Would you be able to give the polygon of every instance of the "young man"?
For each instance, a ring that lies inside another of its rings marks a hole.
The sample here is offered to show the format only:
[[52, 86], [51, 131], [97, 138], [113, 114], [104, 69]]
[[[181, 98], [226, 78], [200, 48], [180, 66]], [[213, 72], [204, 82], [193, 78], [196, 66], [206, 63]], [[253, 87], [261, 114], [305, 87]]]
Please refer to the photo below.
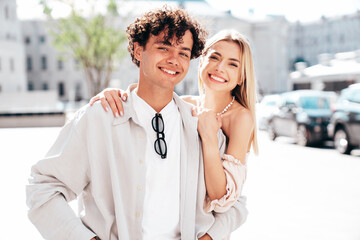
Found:
[[[45, 239], [67, 239], [86, 240], [98, 238], [105, 240], [124, 239], [221, 239], [243, 223], [247, 213], [242, 198], [226, 213], [214, 215], [203, 210], [203, 203], [206, 193], [201, 146], [197, 131], [197, 119], [191, 116], [191, 106], [182, 101], [173, 91], [176, 84], [184, 78], [189, 68], [190, 59], [198, 57], [204, 45], [205, 32], [198, 23], [183, 10], [164, 8], [146, 13], [128, 27], [129, 49], [133, 61], [139, 68], [138, 88], [131, 92], [124, 106], [125, 114], [122, 118], [114, 118], [111, 113], [104, 114], [100, 103], [91, 108], [86, 106], [78, 111], [74, 119], [65, 125], [56, 141], [44, 159], [32, 167], [32, 178], [27, 188], [27, 201], [29, 208], [29, 218], [42, 234]], [[80, 218], [75, 215], [67, 202], [79, 197], [79, 208]], [[220, 138], [224, 146], [224, 138]]]

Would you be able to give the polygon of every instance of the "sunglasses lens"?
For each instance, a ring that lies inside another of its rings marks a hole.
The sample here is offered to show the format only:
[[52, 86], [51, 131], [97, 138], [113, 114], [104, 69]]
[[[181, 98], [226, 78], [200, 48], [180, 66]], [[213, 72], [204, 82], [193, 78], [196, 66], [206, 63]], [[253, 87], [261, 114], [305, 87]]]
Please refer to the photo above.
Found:
[[152, 126], [154, 130], [154, 131], [159, 132], [163, 132], [164, 130], [164, 125], [163, 120], [161, 116], [158, 115], [156, 116], [152, 119]]
[[166, 144], [165, 140], [162, 138], [160, 138], [156, 140], [154, 144], [155, 150], [157, 153], [158, 154], [162, 156], [166, 156], [167, 147]]

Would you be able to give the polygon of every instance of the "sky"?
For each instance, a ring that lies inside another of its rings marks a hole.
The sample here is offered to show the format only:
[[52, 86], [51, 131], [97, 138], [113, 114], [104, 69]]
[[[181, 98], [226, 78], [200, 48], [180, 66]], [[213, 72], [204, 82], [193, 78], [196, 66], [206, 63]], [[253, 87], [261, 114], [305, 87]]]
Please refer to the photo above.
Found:
[[[225, 10], [231, 10], [233, 14], [240, 17], [247, 17], [250, 9], [255, 16], [276, 15], [284, 15], [290, 22], [298, 21], [305, 22], [317, 20], [322, 16], [328, 17], [353, 13], [360, 10], [360, 0], [343, 0], [339, 1], [333, 0], [296, 0], [298, 1], [290, 0], [207, 0], [209, 4], [218, 9]], [[41, 18], [42, 14], [41, 6], [38, 4], [39, 0], [17, 0], [18, 10], [18, 17], [21, 19]], [[103, 0], [97, 0], [100, 4], [108, 1]], [[75, 2], [84, 2], [87, 0], [78, 0]], [[61, 9], [59, 6], [57, 9]]]

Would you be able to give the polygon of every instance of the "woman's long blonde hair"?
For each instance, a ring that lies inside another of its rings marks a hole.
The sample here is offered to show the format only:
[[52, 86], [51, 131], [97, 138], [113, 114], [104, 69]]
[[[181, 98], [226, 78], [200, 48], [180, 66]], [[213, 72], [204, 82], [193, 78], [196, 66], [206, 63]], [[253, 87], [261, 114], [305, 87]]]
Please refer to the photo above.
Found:
[[[223, 30], [208, 39], [203, 50], [201, 58], [207, 55], [209, 49], [216, 43], [220, 41], [228, 41], [236, 43], [239, 46], [241, 54], [240, 59], [240, 86], [239, 84], [232, 90], [231, 94], [235, 97], [236, 101], [240, 103], [243, 107], [249, 109], [254, 120], [254, 125], [255, 125], [252, 137], [251, 144], [255, 154], [258, 154], [257, 132], [256, 119], [255, 109], [256, 99], [256, 84], [253, 61], [252, 53], [251, 48], [249, 42], [246, 37], [235, 30]], [[204, 94], [203, 81], [202, 83], [200, 72], [200, 66], [199, 69], [199, 75], [198, 80], [200, 97]]]

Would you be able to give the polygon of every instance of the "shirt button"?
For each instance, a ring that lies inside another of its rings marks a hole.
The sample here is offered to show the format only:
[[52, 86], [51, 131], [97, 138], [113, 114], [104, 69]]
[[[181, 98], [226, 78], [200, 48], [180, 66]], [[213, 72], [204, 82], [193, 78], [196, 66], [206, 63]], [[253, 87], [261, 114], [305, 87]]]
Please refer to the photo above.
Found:
[[137, 188], [138, 190], [142, 190], [142, 186], [139, 185]]
[[139, 163], [142, 164], [143, 162], [143, 160], [139, 160]]
[[140, 212], [136, 212], [136, 217], [139, 217], [140, 216]]

